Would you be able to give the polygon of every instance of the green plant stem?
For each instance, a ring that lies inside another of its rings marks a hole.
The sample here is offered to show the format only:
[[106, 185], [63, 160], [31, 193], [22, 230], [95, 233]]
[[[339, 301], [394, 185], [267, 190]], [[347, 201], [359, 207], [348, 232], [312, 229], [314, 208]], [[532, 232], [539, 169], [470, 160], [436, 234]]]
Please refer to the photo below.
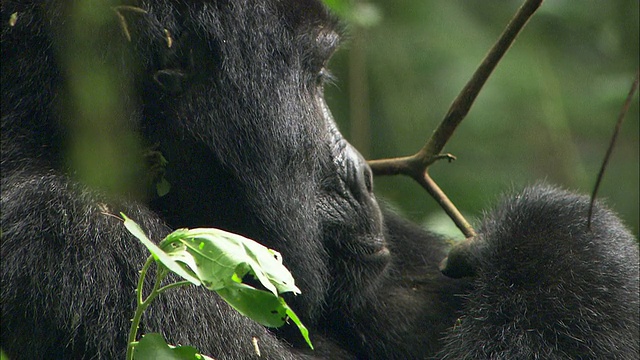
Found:
[[140, 272], [140, 276], [136, 291], [137, 305], [131, 325], [129, 333], [126, 360], [133, 360], [133, 352], [134, 348], [137, 343], [136, 340], [140, 322], [142, 315], [156, 297], [167, 290], [191, 284], [189, 281], [181, 281], [173, 283], [160, 287], [162, 280], [167, 276], [168, 272], [166, 268], [160, 266], [157, 272], [153, 288], [147, 298], [143, 300], [143, 287], [148, 270], [155, 261], [154, 256], [149, 256]]
[[136, 341], [137, 333], [142, 314], [146, 308], [144, 304], [142, 291], [147, 272], [149, 268], [154, 261], [153, 256], [149, 256], [142, 269], [140, 273], [140, 277], [138, 283], [136, 291], [137, 306], [132, 320], [127, 343], [128, 344], [127, 351], [126, 360], [133, 360], [133, 352], [134, 342]]
[[170, 284], [163, 287], [157, 290], [157, 295], [166, 291], [170, 289], [176, 288], [184, 286], [187, 286], [192, 284], [191, 282], [184, 280], [186, 281], [181, 281]]

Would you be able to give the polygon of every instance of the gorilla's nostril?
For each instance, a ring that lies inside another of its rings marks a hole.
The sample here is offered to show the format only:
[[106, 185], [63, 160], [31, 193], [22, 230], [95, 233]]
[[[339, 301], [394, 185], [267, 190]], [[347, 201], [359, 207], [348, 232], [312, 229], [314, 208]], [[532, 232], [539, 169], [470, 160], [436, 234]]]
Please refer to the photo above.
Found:
[[364, 167], [363, 171], [364, 175], [364, 180], [367, 191], [371, 194], [373, 193], [373, 176], [372, 171], [368, 164], [364, 163], [363, 165]]
[[362, 196], [360, 195], [370, 196], [373, 191], [373, 184], [372, 171], [360, 153], [348, 143], [345, 151], [346, 157], [345, 157], [348, 175], [346, 179], [353, 195]]
[[372, 172], [370, 168], [363, 158], [358, 155], [358, 158], [354, 159], [353, 158], [354, 174], [352, 181], [355, 183], [352, 186], [358, 187], [357, 188], [358, 193], [368, 196], [372, 194], [373, 190], [373, 185]]

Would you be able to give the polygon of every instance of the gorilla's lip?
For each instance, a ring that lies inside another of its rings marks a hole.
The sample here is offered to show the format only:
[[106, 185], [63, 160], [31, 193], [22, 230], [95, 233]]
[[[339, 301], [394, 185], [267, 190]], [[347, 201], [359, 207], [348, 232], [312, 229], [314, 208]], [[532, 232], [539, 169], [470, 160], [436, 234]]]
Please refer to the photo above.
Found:
[[357, 256], [366, 259], [379, 260], [390, 256], [390, 252], [383, 237], [380, 235], [378, 236], [366, 236], [361, 240], [356, 242], [350, 250]]
[[376, 258], [379, 258], [388, 257], [391, 255], [390, 250], [384, 245], [372, 254], [370, 255]]
[[335, 230], [325, 233], [330, 252], [334, 256], [349, 258], [354, 258], [362, 260], [367, 260], [378, 261], [388, 257], [392, 254], [386, 244], [386, 240], [383, 234], [374, 233], [372, 234], [362, 234], [350, 236], [335, 236]]

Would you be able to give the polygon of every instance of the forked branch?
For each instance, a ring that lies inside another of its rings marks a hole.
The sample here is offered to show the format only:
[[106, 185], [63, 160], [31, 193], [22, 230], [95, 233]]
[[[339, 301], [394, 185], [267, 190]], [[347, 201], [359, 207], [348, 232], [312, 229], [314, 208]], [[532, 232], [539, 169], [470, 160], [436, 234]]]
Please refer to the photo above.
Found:
[[422, 148], [415, 155], [404, 157], [368, 161], [374, 175], [392, 175], [403, 174], [411, 177], [424, 187], [452, 219], [467, 239], [475, 236], [475, 232], [471, 226], [430, 176], [428, 172], [430, 166], [438, 160], [445, 158], [450, 161], [456, 159], [453, 155], [441, 153], [444, 147], [453, 134], [456, 128], [465, 117], [483, 86], [500, 60], [512, 44], [519, 33], [531, 17], [540, 6], [544, 0], [527, 0], [519, 9], [470, 79], [453, 102], [443, 120]]

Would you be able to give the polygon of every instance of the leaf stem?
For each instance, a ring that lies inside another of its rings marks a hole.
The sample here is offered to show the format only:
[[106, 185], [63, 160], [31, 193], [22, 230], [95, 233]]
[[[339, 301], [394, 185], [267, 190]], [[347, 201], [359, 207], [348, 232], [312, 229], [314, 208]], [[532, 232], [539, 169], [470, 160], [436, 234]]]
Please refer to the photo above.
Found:
[[147, 306], [144, 305], [146, 301], [143, 301], [143, 287], [147, 272], [150, 267], [154, 261], [153, 256], [149, 256], [140, 272], [140, 276], [136, 290], [136, 294], [137, 304], [134, 316], [131, 321], [131, 325], [127, 342], [127, 349], [126, 360], [133, 360], [133, 351], [136, 339], [140, 321], [143, 313]]
[[158, 289], [157, 292], [159, 294], [166, 291], [170, 289], [176, 288], [184, 286], [187, 286], [192, 284], [191, 282], [184, 280], [186, 281], [181, 281], [170, 284]]
[[140, 276], [136, 290], [137, 306], [132, 321], [129, 333], [126, 360], [133, 360], [134, 347], [139, 343], [136, 340], [140, 322], [142, 315], [157, 296], [170, 289], [186, 286], [192, 283], [188, 281], [181, 281], [169, 284], [161, 287], [162, 282], [169, 272], [167, 268], [163, 266], [159, 266], [155, 279], [154, 285], [150, 293], [146, 299], [143, 299], [143, 287], [148, 270], [153, 263], [156, 262], [153, 256], [149, 256], [140, 272]]

